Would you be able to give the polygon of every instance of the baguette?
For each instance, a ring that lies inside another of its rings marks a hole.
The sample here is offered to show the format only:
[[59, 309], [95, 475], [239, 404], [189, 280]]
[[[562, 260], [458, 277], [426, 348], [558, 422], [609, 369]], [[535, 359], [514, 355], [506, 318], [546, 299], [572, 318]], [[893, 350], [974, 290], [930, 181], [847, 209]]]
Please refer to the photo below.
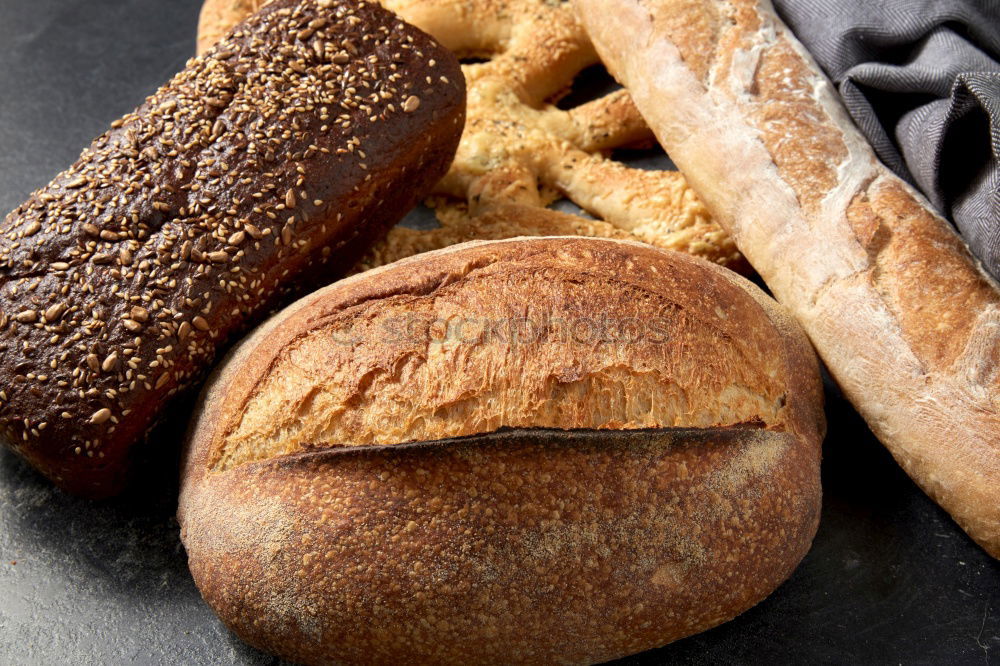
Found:
[[175, 394], [200, 380], [225, 342], [293, 295], [342, 274], [444, 174], [456, 148], [463, 122], [464, 82], [456, 59], [427, 36], [376, 5], [338, 0], [276, 0], [236, 29], [207, 55], [191, 60], [187, 68], [85, 150], [79, 160], [6, 218], [0, 228], [0, 431], [7, 443], [63, 489], [93, 497], [112, 495], [123, 486], [132, 452]]
[[577, 0], [577, 6], [605, 64], [627, 88], [660, 142], [777, 297], [797, 317], [841, 388], [906, 472], [994, 557], [1000, 556], [1000, 356], [1000, 293], [951, 227], [920, 195], [882, 165], [851, 121], [831, 84], [765, 0]]
[[204, 598], [230, 628], [251, 644], [297, 662], [389, 664], [592, 663], [649, 649], [726, 621], [761, 600], [789, 575], [808, 549], [819, 519], [822, 391], [815, 354], [792, 319], [745, 278], [699, 259], [626, 241], [565, 237], [469, 243], [407, 259], [333, 284], [279, 313], [237, 347], [204, 391], [186, 448], [178, 516], [192, 574]]

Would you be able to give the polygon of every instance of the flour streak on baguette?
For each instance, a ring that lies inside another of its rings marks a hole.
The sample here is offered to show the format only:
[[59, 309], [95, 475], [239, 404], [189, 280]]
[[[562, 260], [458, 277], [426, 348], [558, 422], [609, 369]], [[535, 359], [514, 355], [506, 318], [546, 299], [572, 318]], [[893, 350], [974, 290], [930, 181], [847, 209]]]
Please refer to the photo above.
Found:
[[1000, 438], [998, 358], [1000, 351], [1000, 294], [950, 226], [915, 192], [879, 162], [847, 115], [828, 80], [765, 0], [577, 0], [579, 9], [605, 63], [626, 87], [669, 154], [779, 299], [794, 312], [845, 393], [909, 475], [993, 556], [1000, 556]]

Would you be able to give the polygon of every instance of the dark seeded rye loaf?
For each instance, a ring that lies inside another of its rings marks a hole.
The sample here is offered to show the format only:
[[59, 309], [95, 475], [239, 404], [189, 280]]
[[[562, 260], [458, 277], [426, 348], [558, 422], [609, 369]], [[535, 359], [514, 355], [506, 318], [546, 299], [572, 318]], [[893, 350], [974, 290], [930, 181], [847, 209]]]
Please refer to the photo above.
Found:
[[372, 3], [337, 0], [277, 0], [237, 28], [210, 53], [189, 62], [187, 68], [85, 150], [77, 162], [5, 219], [0, 231], [0, 421], [5, 441], [59, 486], [86, 496], [107, 496], [123, 487], [131, 451], [161, 414], [169, 399], [202, 377], [222, 345], [285, 299], [349, 270], [359, 254], [409, 209], [446, 170], [455, 150], [464, 120], [464, 82], [456, 59], [426, 35]]

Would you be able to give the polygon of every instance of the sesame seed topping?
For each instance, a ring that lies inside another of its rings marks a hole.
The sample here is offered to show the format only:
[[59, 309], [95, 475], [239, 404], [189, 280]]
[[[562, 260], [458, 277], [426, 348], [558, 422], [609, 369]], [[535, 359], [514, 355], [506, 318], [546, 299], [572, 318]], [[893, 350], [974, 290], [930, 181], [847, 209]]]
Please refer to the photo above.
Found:
[[[367, 4], [328, 0], [297, 3], [280, 0], [268, 5], [148, 99], [140, 109], [113, 123], [111, 131], [98, 138], [73, 166], [15, 212], [0, 236], [0, 273], [4, 279], [0, 318], [0, 344], [19, 363], [16, 377], [6, 385], [13, 402], [0, 390], [0, 425], [27, 442], [59, 418], [109, 424], [104, 437], [69, 435], [84, 457], [102, 458], [119, 422], [152, 390], [179, 390], [213, 359], [220, 345], [280, 294], [291, 293], [288, 283], [300, 269], [331, 250], [317, 240], [331, 235], [325, 224], [348, 214], [332, 210], [341, 200], [325, 201], [329, 178], [343, 170], [370, 169], [373, 186], [358, 184], [354, 191], [374, 204], [384, 193], [372, 189], [388, 157], [378, 153], [370, 137], [399, 110], [414, 111], [421, 102], [416, 91], [428, 102], [432, 84], [404, 73], [426, 59], [397, 19]], [[44, 406], [30, 424], [22, 419], [25, 399]]]
[[113, 352], [106, 357], [101, 365], [101, 369], [106, 372], [109, 372], [117, 368], [119, 359], [118, 352]]
[[420, 105], [420, 100], [417, 96], [411, 95], [403, 102], [402, 108], [404, 112], [409, 113], [416, 111]]
[[54, 322], [61, 318], [68, 306], [64, 303], [57, 303], [46, 309], [43, 315], [44, 320], [49, 323]]

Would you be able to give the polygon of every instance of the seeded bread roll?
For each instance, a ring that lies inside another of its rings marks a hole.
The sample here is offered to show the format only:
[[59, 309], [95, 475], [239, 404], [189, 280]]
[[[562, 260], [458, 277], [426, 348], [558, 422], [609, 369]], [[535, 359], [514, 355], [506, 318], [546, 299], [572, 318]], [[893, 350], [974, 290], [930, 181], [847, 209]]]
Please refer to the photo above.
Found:
[[829, 81], [765, 0], [578, 0], [578, 8], [608, 68], [625, 84], [666, 150], [780, 301], [797, 317], [847, 396], [907, 473], [994, 557], [1000, 557], [1000, 288], [983, 270], [951, 226], [921, 196], [878, 161], [867, 141], [853, 124]]
[[260, 648], [303, 663], [428, 664], [598, 662], [649, 649], [726, 621], [766, 597], [797, 566], [815, 534], [820, 506], [819, 461], [824, 426], [816, 358], [802, 333], [781, 309], [745, 279], [705, 261], [631, 242], [568, 237], [470, 243], [414, 257], [328, 286], [281, 312], [239, 345], [210, 381], [193, 422], [184, 462], [179, 519], [192, 573], [205, 599], [236, 634]]
[[464, 112], [464, 82], [456, 59], [427, 36], [373, 3], [326, 0], [277, 0], [236, 29], [211, 52], [190, 62], [186, 69], [92, 144], [75, 164], [7, 217], [0, 228], [0, 422], [6, 442], [62, 488], [87, 496], [106, 496], [121, 489], [132, 449], [162, 413], [167, 400], [201, 377], [225, 342], [302, 288], [322, 283], [349, 269], [364, 250], [390, 227], [444, 174], [460, 137]]

